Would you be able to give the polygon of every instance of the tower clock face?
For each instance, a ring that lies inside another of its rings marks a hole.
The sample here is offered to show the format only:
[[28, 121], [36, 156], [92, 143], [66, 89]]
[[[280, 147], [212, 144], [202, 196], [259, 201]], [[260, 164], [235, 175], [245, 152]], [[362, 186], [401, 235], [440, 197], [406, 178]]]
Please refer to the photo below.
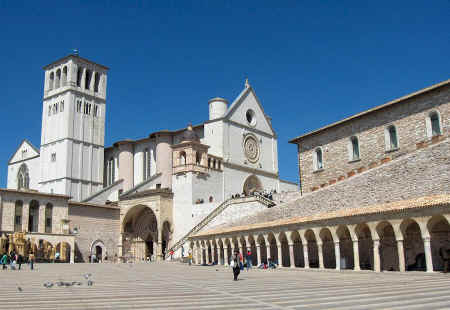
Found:
[[260, 147], [258, 142], [256, 138], [252, 135], [247, 135], [244, 139], [243, 148], [244, 146], [244, 152], [246, 157], [250, 162], [255, 163], [258, 161], [260, 154]]

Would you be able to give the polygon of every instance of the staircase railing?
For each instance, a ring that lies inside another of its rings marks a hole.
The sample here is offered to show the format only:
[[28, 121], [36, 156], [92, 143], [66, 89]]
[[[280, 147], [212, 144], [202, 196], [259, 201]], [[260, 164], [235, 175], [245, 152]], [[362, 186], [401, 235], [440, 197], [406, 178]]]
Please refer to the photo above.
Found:
[[195, 226], [183, 237], [170, 248], [167, 252], [167, 253], [171, 251], [177, 251], [187, 240], [192, 234], [194, 234], [200, 230], [207, 225], [210, 221], [211, 220], [224, 210], [224, 209], [230, 205], [230, 203], [233, 199], [231, 198], [229, 199], [228, 199], [223, 202]]
[[[168, 253], [171, 251], [177, 251], [188, 239], [192, 235], [199, 231], [203, 228], [213, 219], [229, 206], [236, 199], [230, 198], [223, 202], [210, 213], [196, 225], [186, 234], [173, 245], [166, 253]], [[255, 197], [258, 201], [269, 207], [275, 206], [275, 202], [271, 200], [260, 195], [250, 196]], [[247, 196], [242, 198], [248, 198]]]

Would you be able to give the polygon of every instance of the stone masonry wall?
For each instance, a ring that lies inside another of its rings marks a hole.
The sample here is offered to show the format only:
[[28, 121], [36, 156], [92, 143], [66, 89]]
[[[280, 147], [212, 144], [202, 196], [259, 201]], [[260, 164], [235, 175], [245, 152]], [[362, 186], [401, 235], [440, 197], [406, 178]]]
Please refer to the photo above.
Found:
[[227, 226], [234, 226], [265, 222], [285, 218], [297, 216], [304, 216], [347, 208], [361, 208], [372, 205], [436, 194], [450, 194], [450, 139], [416, 150], [411, 153], [337, 183], [299, 197], [297, 200], [276, 206], [253, 215], [248, 216], [235, 221]]
[[229, 223], [236, 221], [243, 217], [251, 215], [267, 209], [267, 206], [262, 203], [258, 201], [253, 197], [247, 198], [239, 199], [234, 203], [230, 205], [201, 230], [203, 231], [219, 226], [228, 226]]
[[116, 209], [101, 207], [96, 207], [90, 206], [69, 204], [69, 210], [70, 228], [72, 232], [75, 227], [80, 231], [76, 234], [75, 262], [88, 262], [88, 258], [90, 254], [91, 246], [94, 242], [98, 240], [102, 241], [105, 246], [109, 259], [113, 258], [118, 252], [117, 246], [118, 244], [120, 233], [120, 209]]
[[[432, 139], [427, 136], [426, 118], [431, 111], [439, 111], [442, 135], [440, 139], [450, 136], [450, 86], [448, 84], [439, 88], [394, 104], [389, 107], [368, 114], [348, 122], [341, 124], [304, 138], [300, 142], [298, 149], [299, 164], [302, 192], [307, 193], [340, 181], [356, 173], [371, 169], [378, 165], [414, 151]], [[393, 151], [387, 150], [385, 140], [385, 129], [392, 124], [396, 126], [399, 148]], [[349, 154], [350, 146], [350, 139], [353, 135], [359, 138], [360, 159], [352, 162]], [[313, 162], [314, 151], [318, 147], [322, 147], [323, 164], [324, 168], [318, 171], [314, 171]]]

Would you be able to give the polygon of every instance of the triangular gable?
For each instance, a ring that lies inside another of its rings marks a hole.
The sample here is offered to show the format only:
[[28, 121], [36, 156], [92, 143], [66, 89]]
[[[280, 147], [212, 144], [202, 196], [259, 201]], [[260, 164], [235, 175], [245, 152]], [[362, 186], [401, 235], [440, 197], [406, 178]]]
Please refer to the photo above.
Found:
[[[8, 162], [8, 164], [11, 164], [16, 162], [33, 158], [39, 156], [40, 154], [39, 150], [35, 147], [26, 139], [24, 139], [19, 146]], [[25, 151], [24, 153], [22, 152]]]
[[[274, 136], [276, 136], [276, 134], [261, 104], [252, 87], [246, 87], [232, 103], [224, 117], [224, 119], [233, 121], [247, 127], [252, 128], [265, 132]], [[248, 109], [252, 109], [255, 113], [257, 121], [255, 126], [250, 126], [246, 121], [246, 113]]]

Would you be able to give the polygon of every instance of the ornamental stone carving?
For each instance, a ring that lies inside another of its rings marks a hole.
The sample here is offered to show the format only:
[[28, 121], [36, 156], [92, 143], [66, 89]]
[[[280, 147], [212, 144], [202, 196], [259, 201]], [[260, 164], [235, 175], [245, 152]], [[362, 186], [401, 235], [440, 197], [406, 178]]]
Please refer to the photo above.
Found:
[[255, 163], [258, 161], [260, 154], [260, 147], [258, 142], [256, 138], [252, 135], [247, 135], [244, 139], [243, 148], [244, 146], [244, 152], [246, 157], [250, 162]]

